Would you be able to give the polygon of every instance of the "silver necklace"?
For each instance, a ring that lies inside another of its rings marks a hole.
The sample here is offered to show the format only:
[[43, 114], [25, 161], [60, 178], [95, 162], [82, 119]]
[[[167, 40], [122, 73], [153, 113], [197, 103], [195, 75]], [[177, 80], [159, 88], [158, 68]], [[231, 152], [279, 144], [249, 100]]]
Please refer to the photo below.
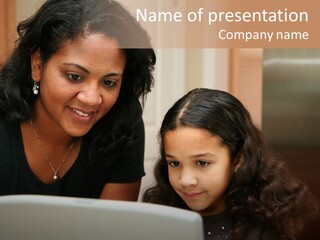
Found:
[[66, 159], [67, 159], [74, 145], [74, 141], [73, 141], [68, 150], [66, 154], [62, 160], [58, 168], [56, 170], [53, 165], [49, 159], [47, 154], [41, 141], [34, 126], [32, 119], [30, 117], [30, 124], [31, 126], [38, 143], [45, 157], [45, 158], [53, 172], [53, 182], [56, 182], [60, 180], [58, 173]]

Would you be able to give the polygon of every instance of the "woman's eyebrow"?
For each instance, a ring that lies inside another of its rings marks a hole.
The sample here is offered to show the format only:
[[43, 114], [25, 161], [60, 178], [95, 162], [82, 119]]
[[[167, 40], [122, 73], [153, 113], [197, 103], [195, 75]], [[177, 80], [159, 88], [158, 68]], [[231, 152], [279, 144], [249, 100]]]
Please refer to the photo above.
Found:
[[[78, 64], [72, 63], [63, 63], [63, 65], [69, 66], [73, 66], [80, 69], [81, 70], [87, 73], [88, 74], [90, 74], [90, 71], [84, 67]], [[113, 72], [112, 73], [106, 74], [105, 77], [109, 77], [116, 76], [122, 77], [123, 75], [124, 74]]]
[[90, 71], [84, 67], [78, 64], [72, 63], [63, 63], [63, 65], [69, 66], [73, 66], [80, 69], [81, 70], [87, 73], [88, 74], [90, 74]]

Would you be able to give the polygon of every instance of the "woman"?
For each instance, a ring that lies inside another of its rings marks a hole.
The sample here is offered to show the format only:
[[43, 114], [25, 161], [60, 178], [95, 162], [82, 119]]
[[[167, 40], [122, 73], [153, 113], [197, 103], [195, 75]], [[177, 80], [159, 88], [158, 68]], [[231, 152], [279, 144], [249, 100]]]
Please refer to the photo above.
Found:
[[[142, 119], [142, 107], [138, 99], [143, 101], [153, 85], [152, 73], [156, 58], [150, 44], [148, 35], [128, 12], [117, 2], [109, 0], [47, 0], [35, 15], [18, 25], [19, 38], [15, 49], [0, 73], [0, 194], [41, 194], [123, 200], [137, 200], [141, 179], [144, 174], [143, 164], [144, 146], [144, 129]], [[127, 48], [131, 46], [143, 46], [143, 49]]]
[[270, 153], [260, 131], [253, 123], [249, 113], [238, 99], [226, 92], [207, 89], [196, 89], [191, 91], [175, 103], [169, 110], [165, 116], [160, 130], [161, 148], [161, 156], [156, 165], [155, 172], [156, 184], [144, 192], [143, 200], [147, 202], [163, 204], [195, 211], [203, 216], [205, 239], [209, 240], [228, 239], [239, 240], [294, 239], [294, 235], [302, 229], [305, 219], [316, 214], [317, 209], [316, 200], [309, 192], [306, 186], [291, 175], [285, 164]]

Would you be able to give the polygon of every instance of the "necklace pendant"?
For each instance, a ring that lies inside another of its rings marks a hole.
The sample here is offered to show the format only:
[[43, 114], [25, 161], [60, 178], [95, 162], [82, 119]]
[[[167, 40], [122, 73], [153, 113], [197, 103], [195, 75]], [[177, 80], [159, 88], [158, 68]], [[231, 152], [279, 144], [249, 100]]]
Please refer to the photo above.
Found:
[[53, 176], [53, 182], [57, 182], [59, 179], [59, 177], [56, 172]]

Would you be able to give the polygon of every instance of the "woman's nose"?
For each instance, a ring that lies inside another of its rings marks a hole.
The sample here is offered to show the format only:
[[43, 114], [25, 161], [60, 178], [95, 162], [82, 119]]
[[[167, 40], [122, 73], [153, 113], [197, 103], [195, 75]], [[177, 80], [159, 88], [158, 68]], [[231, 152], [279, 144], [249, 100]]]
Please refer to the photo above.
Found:
[[93, 107], [100, 105], [102, 102], [102, 98], [101, 94], [97, 85], [92, 83], [93, 84], [86, 84], [77, 95], [78, 100], [82, 102], [84, 104], [88, 106]]

